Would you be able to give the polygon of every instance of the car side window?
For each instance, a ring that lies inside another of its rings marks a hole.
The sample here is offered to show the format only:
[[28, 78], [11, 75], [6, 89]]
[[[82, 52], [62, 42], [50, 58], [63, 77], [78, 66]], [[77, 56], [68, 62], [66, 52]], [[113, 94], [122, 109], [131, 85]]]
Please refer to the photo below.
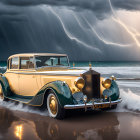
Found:
[[34, 68], [34, 64], [33, 57], [20, 57], [20, 69], [33, 69]]
[[47, 64], [49, 66], [56, 66], [58, 63], [58, 58], [56, 57], [49, 57], [49, 59], [44, 63]]
[[10, 69], [18, 69], [19, 65], [19, 58], [17, 57], [15, 57], [11, 59], [11, 64]]

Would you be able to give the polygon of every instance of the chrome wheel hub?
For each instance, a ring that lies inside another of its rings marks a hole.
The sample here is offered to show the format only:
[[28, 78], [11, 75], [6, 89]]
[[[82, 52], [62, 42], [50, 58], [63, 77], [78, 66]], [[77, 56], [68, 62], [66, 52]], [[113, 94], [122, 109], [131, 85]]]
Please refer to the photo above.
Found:
[[49, 95], [49, 108], [52, 114], [55, 115], [57, 114], [58, 110], [58, 105], [56, 97], [55, 97], [52, 93], [50, 97]]

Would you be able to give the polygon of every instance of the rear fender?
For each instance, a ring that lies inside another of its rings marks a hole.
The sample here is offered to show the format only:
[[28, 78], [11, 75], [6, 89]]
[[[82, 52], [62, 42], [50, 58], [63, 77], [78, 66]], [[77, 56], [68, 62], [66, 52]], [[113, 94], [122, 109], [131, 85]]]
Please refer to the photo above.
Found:
[[6, 77], [2, 75], [0, 75], [0, 84], [1, 82], [3, 92], [5, 97], [10, 96], [12, 93], [10, 89], [10, 87], [8, 81]]

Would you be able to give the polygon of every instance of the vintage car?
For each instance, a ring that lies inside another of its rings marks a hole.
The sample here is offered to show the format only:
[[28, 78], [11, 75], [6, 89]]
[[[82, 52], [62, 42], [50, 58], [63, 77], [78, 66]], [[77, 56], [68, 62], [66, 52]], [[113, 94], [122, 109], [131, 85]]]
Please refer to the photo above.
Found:
[[114, 77], [106, 78], [101, 77], [99, 72], [94, 71], [90, 66], [89, 70], [82, 69], [73, 67], [70, 67], [68, 56], [65, 54], [38, 53], [37, 53], [32, 54], [18, 54], [10, 56], [7, 62], [7, 70], [4, 74], [0, 74], [0, 95], [1, 99], [6, 100], [13, 100], [21, 102], [30, 105], [35, 106], [39, 106], [47, 108], [49, 113], [51, 117], [55, 118], [60, 119], [64, 118], [66, 109], [85, 109], [85, 111], [88, 109], [93, 109], [93, 110], [97, 109], [108, 108], [116, 108], [117, 104], [122, 101], [119, 97], [119, 89]]

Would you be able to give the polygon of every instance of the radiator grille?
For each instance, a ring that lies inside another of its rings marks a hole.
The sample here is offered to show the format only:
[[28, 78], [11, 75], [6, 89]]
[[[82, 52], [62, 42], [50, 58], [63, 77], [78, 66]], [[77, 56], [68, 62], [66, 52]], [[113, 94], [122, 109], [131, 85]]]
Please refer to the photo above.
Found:
[[82, 91], [86, 96], [87, 94], [88, 99], [95, 98], [100, 98], [100, 73], [97, 72], [93, 70], [91, 70], [87, 71], [87, 72], [83, 74], [83, 77], [85, 81], [85, 86]]

